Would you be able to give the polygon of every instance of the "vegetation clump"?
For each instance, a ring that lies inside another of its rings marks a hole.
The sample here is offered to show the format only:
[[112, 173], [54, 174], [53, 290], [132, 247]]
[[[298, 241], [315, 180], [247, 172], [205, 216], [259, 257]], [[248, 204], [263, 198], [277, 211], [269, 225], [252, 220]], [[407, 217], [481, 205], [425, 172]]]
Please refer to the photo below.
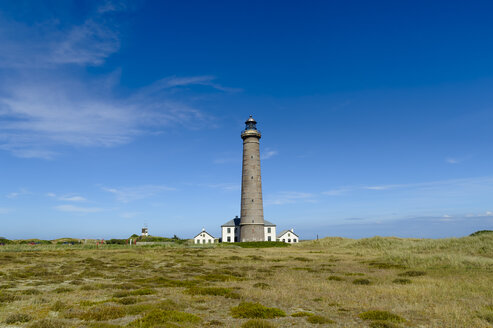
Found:
[[313, 316], [314, 314], [310, 312], [302, 311], [297, 312], [290, 315], [293, 317], [304, 317]]
[[406, 271], [406, 272], [398, 274], [400, 276], [415, 277], [422, 276], [426, 275], [426, 272], [422, 271]]
[[397, 315], [387, 311], [373, 310], [369, 311], [367, 311], [359, 314], [359, 317], [364, 320], [381, 321], [386, 321], [397, 322], [397, 323], [406, 321], [403, 318]]
[[411, 284], [412, 281], [410, 279], [404, 278], [396, 278], [398, 279], [394, 279], [392, 282], [396, 284], [403, 284], [401, 285], [407, 284]]
[[240, 298], [240, 295], [229, 288], [219, 287], [194, 287], [187, 289], [186, 292], [191, 295], [206, 295], [219, 296], [223, 296], [227, 298], [238, 299]]
[[379, 320], [375, 321], [373, 321], [369, 324], [370, 328], [398, 328], [399, 326], [391, 322]]
[[155, 309], [145, 315], [145, 316], [130, 323], [129, 326], [134, 327], [144, 328], [161, 327], [168, 327], [169, 323], [190, 324], [196, 325], [203, 320], [199, 317], [189, 313], [172, 310], [165, 310]]
[[323, 324], [334, 323], [334, 321], [326, 317], [318, 315], [312, 315], [314, 316], [309, 316], [306, 318], [307, 322], [314, 324]]
[[52, 319], [44, 319], [34, 322], [27, 327], [30, 328], [62, 328], [66, 327], [66, 324], [63, 322], [58, 320]]
[[479, 230], [481, 231], [477, 231], [469, 235], [471, 237], [480, 236], [484, 235], [493, 234], [493, 230]]
[[331, 281], [343, 281], [345, 280], [341, 277], [332, 275], [333, 276], [329, 276], [327, 279]]
[[260, 282], [259, 283], [255, 283], [253, 286], [253, 287], [263, 289], [269, 289], [270, 287], [270, 285], [266, 283]]
[[247, 321], [241, 325], [241, 328], [275, 328], [276, 326], [269, 322], [261, 319], [252, 319]]
[[243, 242], [235, 244], [235, 246], [238, 246], [244, 248], [261, 248], [280, 247], [288, 247], [291, 245], [290, 244], [282, 242], [272, 241], [260, 241], [258, 242]]
[[17, 314], [12, 314], [7, 317], [5, 321], [6, 325], [7, 324], [24, 323], [32, 320], [32, 318], [30, 315], [22, 313], [15, 313]]
[[356, 285], [370, 285], [370, 280], [362, 278], [358, 279], [354, 279], [352, 283]]
[[238, 306], [231, 308], [231, 313], [234, 318], [257, 318], [270, 319], [278, 317], [284, 317], [286, 316], [285, 312], [280, 309], [276, 308], [272, 308], [266, 307], [259, 303], [242, 302]]
[[102, 321], [120, 318], [126, 316], [126, 312], [123, 308], [119, 306], [109, 305], [104, 305], [100, 306], [96, 306], [91, 308], [87, 311], [77, 316], [81, 319], [85, 320]]

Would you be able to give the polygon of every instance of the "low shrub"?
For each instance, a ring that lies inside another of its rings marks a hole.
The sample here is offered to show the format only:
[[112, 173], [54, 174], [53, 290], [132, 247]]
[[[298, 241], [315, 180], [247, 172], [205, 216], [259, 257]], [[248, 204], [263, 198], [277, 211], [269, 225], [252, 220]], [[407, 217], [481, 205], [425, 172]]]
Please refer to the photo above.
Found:
[[278, 317], [282, 317], [286, 316], [285, 312], [277, 308], [272, 308], [266, 307], [259, 303], [242, 302], [237, 306], [230, 309], [231, 313], [234, 318], [259, 318], [270, 319]]
[[134, 304], [138, 302], [138, 299], [135, 297], [125, 297], [123, 298], [117, 299], [116, 302], [121, 304], [126, 305]]
[[219, 296], [223, 296], [227, 298], [238, 299], [240, 298], [240, 295], [229, 288], [219, 287], [193, 287], [184, 291], [188, 294], [193, 295], [206, 295]]
[[482, 319], [488, 322], [489, 323], [493, 324], [493, 313], [489, 313], [485, 314], [479, 317]]
[[19, 297], [14, 295], [10, 293], [4, 292], [0, 292], [0, 305], [3, 303], [9, 303], [19, 299]]
[[323, 324], [334, 323], [334, 321], [330, 319], [323, 316], [318, 315], [314, 315], [306, 318], [307, 322], [314, 324]]
[[371, 310], [372, 311], [367, 311], [359, 314], [359, 317], [364, 320], [383, 321], [399, 322], [403, 322], [406, 320], [401, 317], [397, 315], [387, 311]]
[[304, 317], [313, 316], [314, 314], [309, 312], [301, 311], [299, 312], [297, 312], [290, 315], [293, 317]]
[[7, 317], [5, 321], [6, 325], [7, 324], [24, 323], [32, 320], [32, 318], [30, 315], [21, 313], [16, 313], [18, 314], [12, 314]]
[[92, 308], [78, 316], [81, 319], [85, 320], [102, 321], [120, 318], [126, 316], [126, 313], [123, 307], [111, 305], [104, 305], [100, 306], [96, 306]]
[[410, 279], [404, 278], [396, 278], [398, 279], [394, 279], [392, 282], [396, 284], [410, 284], [412, 281]]
[[24, 290], [23, 289], [22, 294], [27, 295], [38, 295], [42, 293], [39, 290], [35, 289], [26, 289], [28, 290]]
[[399, 326], [391, 322], [379, 320], [375, 321], [372, 321], [369, 325], [370, 328], [399, 328]]
[[73, 291], [73, 289], [66, 287], [61, 287], [57, 288], [53, 291], [56, 293], [64, 293]]
[[422, 271], [406, 271], [406, 272], [398, 274], [400, 276], [415, 277], [422, 276], [426, 275], [426, 272]]
[[260, 282], [259, 283], [255, 283], [253, 286], [253, 287], [263, 289], [269, 289], [270, 287], [270, 285], [266, 283]]
[[205, 322], [205, 326], [223, 326], [224, 324], [224, 323], [218, 320], [212, 320], [210, 321], [206, 323]]
[[275, 328], [276, 326], [269, 322], [261, 319], [252, 319], [247, 321], [241, 325], [241, 328]]
[[393, 263], [383, 262], [371, 262], [368, 264], [372, 267], [374, 267], [380, 269], [401, 269], [406, 268], [402, 265]]
[[370, 285], [371, 282], [367, 279], [361, 278], [359, 279], [354, 279], [352, 283], [356, 285]]
[[191, 324], [199, 324], [202, 320], [201, 318], [195, 315], [189, 313], [172, 310], [170, 311], [155, 309], [150, 312], [143, 317], [134, 321], [128, 325], [132, 327], [147, 328], [165, 326], [170, 323]]
[[327, 279], [331, 281], [343, 281], [345, 280], [341, 277], [337, 276], [329, 276]]
[[261, 241], [259, 242], [247, 242], [235, 243], [235, 246], [238, 246], [244, 248], [260, 248], [279, 247], [288, 247], [291, 245], [290, 244], [282, 242], [272, 241]]

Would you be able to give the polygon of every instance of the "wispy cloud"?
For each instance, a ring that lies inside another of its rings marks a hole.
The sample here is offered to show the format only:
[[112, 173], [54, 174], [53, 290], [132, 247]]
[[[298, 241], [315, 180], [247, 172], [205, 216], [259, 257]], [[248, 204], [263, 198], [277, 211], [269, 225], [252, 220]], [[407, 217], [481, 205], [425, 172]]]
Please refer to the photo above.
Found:
[[339, 187], [341, 188], [337, 188], [322, 192], [322, 194], [330, 196], [337, 196], [342, 195], [354, 189], [352, 188], [354, 187]]
[[[157, 134], [170, 125], [179, 125], [189, 128], [199, 127], [208, 117], [179, 92], [192, 92], [183, 87], [198, 85], [209, 87], [214, 90], [230, 92], [237, 90], [220, 85], [213, 76], [168, 77], [131, 92], [120, 93], [120, 73], [119, 69], [107, 74], [99, 74], [97, 78], [87, 74], [87, 66], [102, 66], [108, 58], [120, 49], [120, 26], [113, 21], [114, 14], [127, 8], [124, 2], [106, 1], [79, 25], [63, 28], [49, 21], [36, 27], [10, 21], [0, 21], [0, 41], [2, 48], [0, 55], [0, 109], [0, 150], [8, 151], [17, 157], [52, 159], [67, 146], [86, 147], [112, 147], [127, 143], [144, 134]], [[22, 35], [13, 39], [5, 31], [22, 31]]]
[[83, 207], [66, 204], [67, 205], [63, 205], [55, 206], [54, 208], [59, 211], [66, 212], [86, 213], [93, 213], [102, 211], [103, 209], [95, 207]]
[[315, 198], [314, 194], [301, 192], [286, 191], [280, 192], [274, 194], [270, 194], [266, 195], [265, 203], [268, 205], [281, 205], [294, 203], [301, 202], [315, 202]]
[[45, 195], [52, 198], [56, 198], [56, 199], [61, 201], [78, 202], [86, 202], [87, 200], [87, 199], [81, 196], [77, 195], [65, 195], [59, 196], [54, 193], [48, 193]]
[[20, 196], [27, 195], [31, 193], [26, 189], [22, 188], [18, 190], [20, 191], [12, 192], [6, 195], [7, 198], [12, 199], [18, 198]]
[[164, 191], [171, 191], [176, 189], [170, 187], [158, 185], [145, 185], [143, 186], [132, 187], [114, 188], [102, 187], [102, 191], [103, 190], [112, 194], [116, 197], [117, 201], [124, 203], [130, 202], [138, 200], [152, 197]]
[[460, 160], [453, 158], [449, 158], [451, 157], [447, 158], [446, 157], [445, 161], [450, 164], [456, 164], [460, 163]]
[[264, 159], [268, 159], [278, 154], [278, 151], [267, 148], [261, 155], [261, 159], [266, 160]]

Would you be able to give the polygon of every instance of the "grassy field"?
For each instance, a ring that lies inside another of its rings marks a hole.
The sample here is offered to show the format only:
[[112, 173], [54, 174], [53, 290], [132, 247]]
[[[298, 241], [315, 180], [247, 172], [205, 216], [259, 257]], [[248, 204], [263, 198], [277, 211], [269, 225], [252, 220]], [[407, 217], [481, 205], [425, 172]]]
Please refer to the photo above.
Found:
[[493, 327], [493, 233], [471, 237], [435, 240], [384, 238], [359, 239], [327, 238], [282, 248], [196, 247], [184, 245], [161, 247], [147, 247], [115, 245], [101, 247], [78, 245], [0, 245], [0, 327], [66, 327], [324, 327]]

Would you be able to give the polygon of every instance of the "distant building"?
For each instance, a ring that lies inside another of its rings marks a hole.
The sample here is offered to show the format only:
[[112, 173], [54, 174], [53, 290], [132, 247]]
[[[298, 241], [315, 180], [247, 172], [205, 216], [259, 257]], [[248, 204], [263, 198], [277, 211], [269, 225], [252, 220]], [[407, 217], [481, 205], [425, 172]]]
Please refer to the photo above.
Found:
[[279, 241], [287, 243], [298, 243], [299, 241], [299, 236], [294, 233], [294, 229], [290, 229], [292, 230], [285, 230], [280, 233], [277, 237], [277, 241]]
[[143, 230], [142, 231], [141, 236], [143, 237], [145, 237], [149, 236], [148, 229], [149, 228], [145, 227], [141, 229]]
[[216, 238], [207, 232], [206, 233], [205, 229], [202, 229], [202, 230], [199, 234], [194, 237], [194, 244], [212, 244], [214, 243]]
[[[239, 242], [240, 238], [240, 226], [241, 220], [237, 215], [235, 218], [227, 222], [221, 226], [221, 242]], [[264, 241], [276, 241], [276, 225], [264, 219]]]

